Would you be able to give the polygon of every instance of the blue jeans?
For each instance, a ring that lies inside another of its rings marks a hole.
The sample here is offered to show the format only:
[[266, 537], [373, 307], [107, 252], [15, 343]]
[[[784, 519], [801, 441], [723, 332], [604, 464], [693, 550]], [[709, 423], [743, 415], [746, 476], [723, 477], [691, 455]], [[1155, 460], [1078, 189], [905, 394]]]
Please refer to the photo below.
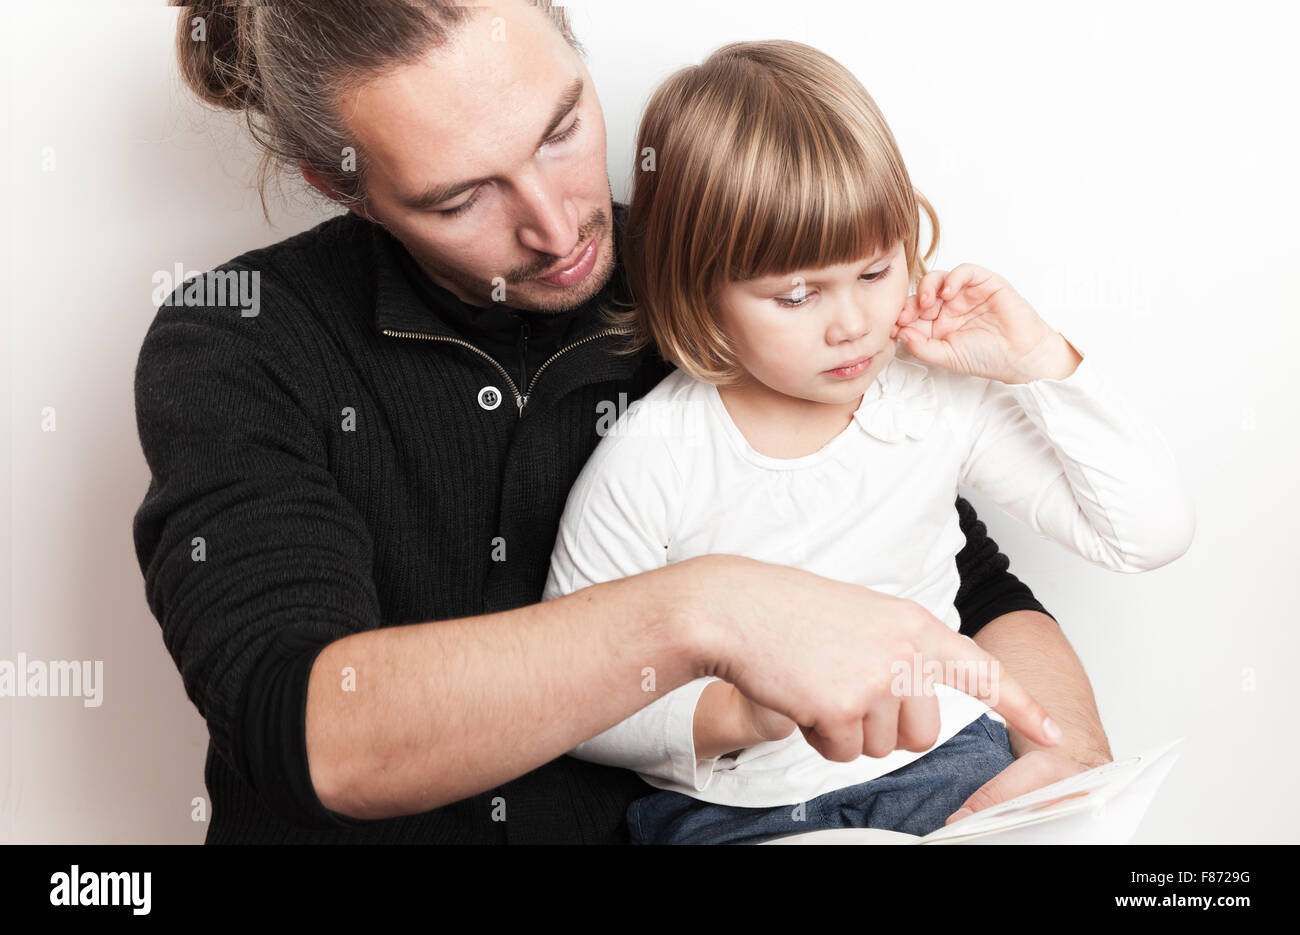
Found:
[[632, 844], [747, 844], [782, 836], [832, 828], [876, 828], [923, 836], [943, 826], [945, 821], [970, 795], [1014, 761], [1005, 727], [984, 713], [935, 750], [881, 777], [824, 794], [805, 803], [803, 820], [794, 820], [795, 806], [764, 808], [733, 807], [705, 802], [673, 791], [659, 791], [632, 801], [626, 814]]

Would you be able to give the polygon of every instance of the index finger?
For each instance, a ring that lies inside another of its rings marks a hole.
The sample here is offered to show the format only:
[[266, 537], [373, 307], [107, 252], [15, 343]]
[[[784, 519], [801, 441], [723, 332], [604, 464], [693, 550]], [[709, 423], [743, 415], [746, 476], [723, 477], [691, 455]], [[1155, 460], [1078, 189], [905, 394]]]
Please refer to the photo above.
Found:
[[905, 300], [904, 304], [894, 324], [894, 328], [900, 328], [907, 325], [916, 320], [920, 313], [916, 295], [909, 295]]
[[1047, 747], [1058, 746], [1062, 738], [1059, 728], [1052, 721], [1045, 708], [1035, 700], [1021, 684], [1005, 671], [998, 660], [971, 640], [941, 624], [917, 638], [917, 644], [927, 662], [932, 660], [941, 663], [942, 675], [936, 680], [983, 701], [1031, 740]]

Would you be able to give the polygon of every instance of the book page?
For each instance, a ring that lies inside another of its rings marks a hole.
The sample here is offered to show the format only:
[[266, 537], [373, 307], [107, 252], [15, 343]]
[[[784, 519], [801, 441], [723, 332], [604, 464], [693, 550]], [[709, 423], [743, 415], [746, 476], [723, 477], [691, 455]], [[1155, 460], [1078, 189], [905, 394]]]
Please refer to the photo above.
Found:
[[[1157, 788], [1178, 755], [1173, 749], [1182, 742], [1182, 737], [1145, 753], [1112, 762], [1061, 780], [976, 813], [934, 832], [922, 839], [922, 843], [944, 843], [960, 838], [988, 835], [1037, 824], [1079, 812], [1092, 812], [1094, 822], [1110, 822], [1109, 835], [1106, 828], [1093, 829], [1102, 837], [1131, 837]], [[1117, 797], [1131, 786], [1135, 787], [1122, 804]]]
[[1113, 844], [1130, 842], [1157, 789], [1176, 760], [1182, 737], [1145, 753], [1109, 763], [1066, 778], [981, 811], [923, 837], [880, 829], [828, 829], [791, 835], [762, 842], [767, 844], [1043, 844], [1048, 843]]

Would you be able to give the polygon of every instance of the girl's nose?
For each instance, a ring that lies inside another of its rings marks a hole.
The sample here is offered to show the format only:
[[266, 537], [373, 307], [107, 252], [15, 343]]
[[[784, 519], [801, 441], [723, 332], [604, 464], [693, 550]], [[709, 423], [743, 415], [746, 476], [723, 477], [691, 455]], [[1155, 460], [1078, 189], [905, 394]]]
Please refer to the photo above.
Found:
[[837, 341], [853, 341], [865, 336], [870, 333], [873, 327], [871, 317], [867, 309], [861, 308], [857, 302], [849, 300], [838, 303], [831, 326], [832, 338]]

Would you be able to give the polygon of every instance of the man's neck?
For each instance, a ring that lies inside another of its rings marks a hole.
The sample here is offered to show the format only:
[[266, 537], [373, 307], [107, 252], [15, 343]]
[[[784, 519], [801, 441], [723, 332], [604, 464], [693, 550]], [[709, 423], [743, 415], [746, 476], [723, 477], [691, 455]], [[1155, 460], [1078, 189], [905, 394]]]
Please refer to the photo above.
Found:
[[436, 272], [430, 269], [426, 264], [413, 254], [410, 254], [418, 267], [430, 281], [449, 292], [466, 305], [475, 308], [485, 309], [492, 306], [483, 302], [476, 296], [468, 296], [461, 291], [456, 284], [445, 279]]

